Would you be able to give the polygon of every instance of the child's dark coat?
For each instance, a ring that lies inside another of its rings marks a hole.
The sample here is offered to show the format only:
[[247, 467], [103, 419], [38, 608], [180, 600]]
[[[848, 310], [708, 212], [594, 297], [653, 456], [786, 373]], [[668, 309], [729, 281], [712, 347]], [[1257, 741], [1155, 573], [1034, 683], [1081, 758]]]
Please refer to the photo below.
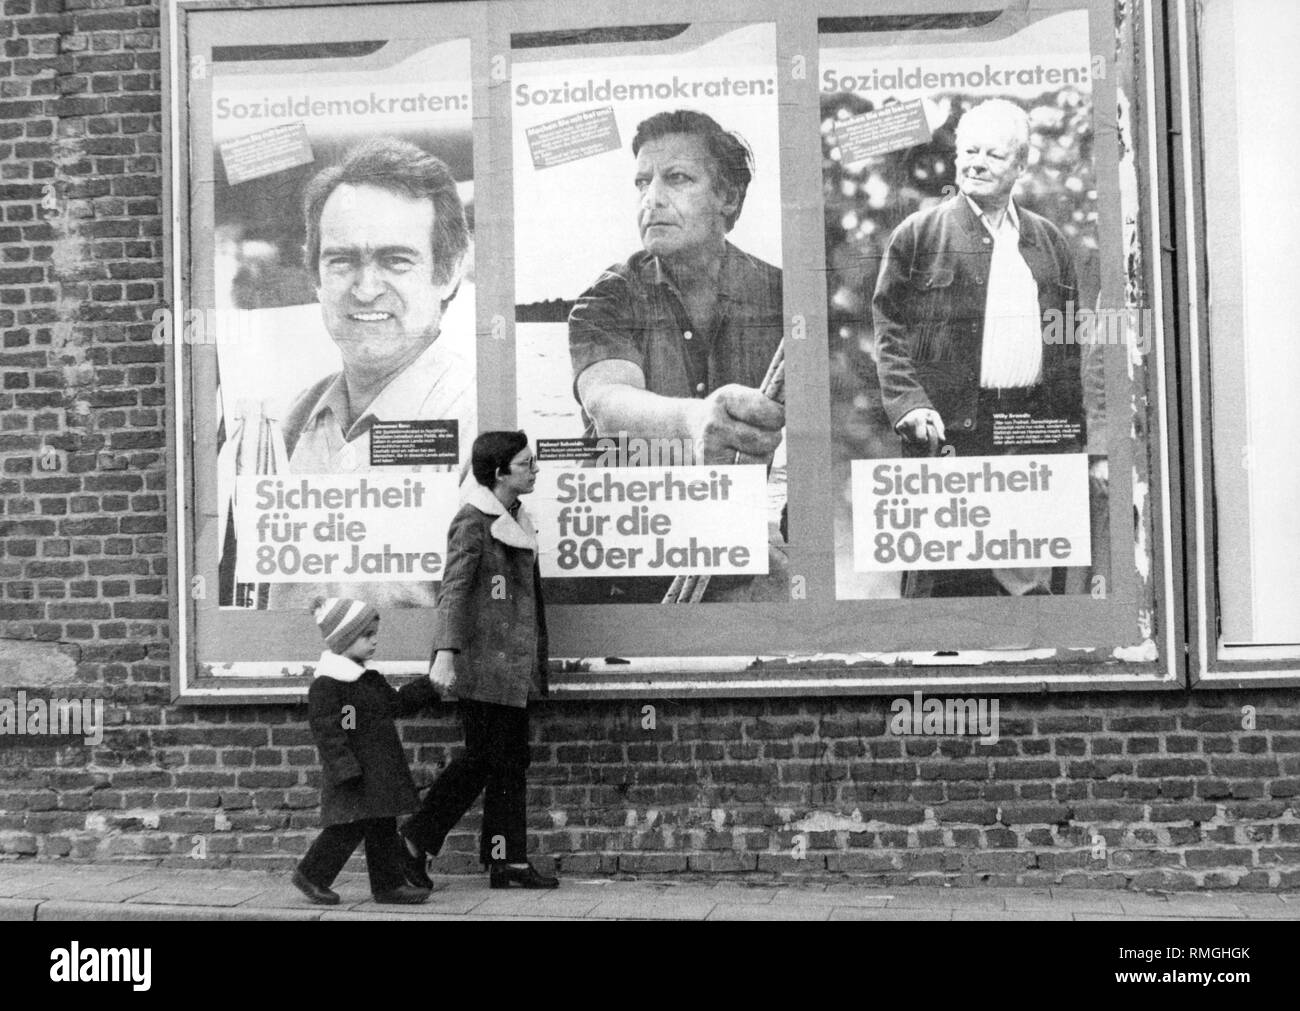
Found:
[[395, 817], [415, 810], [419, 806], [416, 790], [394, 722], [395, 718], [412, 715], [438, 699], [438, 692], [424, 677], [395, 691], [377, 671], [368, 669], [352, 682], [318, 674], [308, 692], [309, 721], [320, 754], [323, 770], [321, 824], [327, 826], [374, 818]]

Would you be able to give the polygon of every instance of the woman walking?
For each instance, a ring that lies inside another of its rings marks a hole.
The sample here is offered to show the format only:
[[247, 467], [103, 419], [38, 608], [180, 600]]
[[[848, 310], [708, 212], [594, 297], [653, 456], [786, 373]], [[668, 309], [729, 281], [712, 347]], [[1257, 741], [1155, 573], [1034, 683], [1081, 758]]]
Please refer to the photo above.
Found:
[[425, 795], [421, 810], [401, 829], [409, 855], [406, 874], [413, 883], [427, 882], [426, 855], [437, 855], [448, 833], [483, 791], [484, 813], [480, 836], [480, 861], [490, 868], [490, 887], [555, 888], [559, 880], [539, 873], [527, 861], [526, 820], [526, 769], [529, 763], [527, 706], [530, 699], [545, 696], [548, 658], [546, 628], [534, 528], [519, 499], [535, 487], [537, 467], [524, 432], [489, 431], [479, 435], [472, 446], [471, 465], [476, 483], [452, 522], [448, 535], [447, 556], [436, 611], [430, 679], [436, 686], [454, 691], [465, 736], [465, 752], [447, 767]]

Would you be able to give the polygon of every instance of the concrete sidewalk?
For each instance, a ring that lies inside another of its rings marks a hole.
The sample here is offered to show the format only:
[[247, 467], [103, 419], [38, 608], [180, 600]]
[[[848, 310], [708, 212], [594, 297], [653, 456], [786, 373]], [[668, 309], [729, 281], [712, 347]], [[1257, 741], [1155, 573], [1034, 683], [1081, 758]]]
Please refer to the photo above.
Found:
[[945, 888], [914, 886], [886, 889], [835, 882], [613, 880], [566, 878], [557, 891], [488, 890], [486, 876], [439, 876], [431, 899], [421, 906], [379, 906], [371, 900], [364, 874], [344, 873], [334, 885], [343, 902], [337, 907], [313, 906], [290, 885], [287, 874], [237, 870], [176, 868], [134, 864], [68, 864], [52, 862], [0, 862], [0, 921], [189, 920], [510, 920], [514, 919], [816, 921], [838, 920], [1013, 921], [1068, 920], [1294, 920], [1300, 918], [1300, 893], [1188, 893], [1160, 894], [1060, 888]]

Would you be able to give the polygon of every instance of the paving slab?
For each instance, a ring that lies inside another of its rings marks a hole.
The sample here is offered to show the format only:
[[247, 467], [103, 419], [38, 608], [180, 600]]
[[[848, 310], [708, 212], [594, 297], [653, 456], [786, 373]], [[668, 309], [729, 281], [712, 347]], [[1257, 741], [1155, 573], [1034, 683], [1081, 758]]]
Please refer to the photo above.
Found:
[[581, 918], [586, 916], [600, 903], [595, 899], [574, 898], [568, 899], [558, 897], [547, 900], [525, 902], [493, 895], [475, 906], [469, 915], [475, 918], [486, 916], [504, 916], [552, 919], [563, 918]]
[[[433, 915], [446, 915], [464, 917], [482, 903], [487, 895], [440, 895], [436, 893], [423, 903], [410, 905], [378, 903], [367, 895], [364, 899], [341, 894], [342, 902], [339, 907], [318, 907], [328, 911], [344, 909], [369, 914], [383, 914], [401, 918], [421, 915], [426, 912]], [[300, 901], [307, 901], [300, 896]]]
[[952, 921], [1019, 922], [1048, 921], [1073, 921], [1075, 915], [1069, 910], [1039, 907], [1015, 910], [980, 910], [965, 908], [952, 910]]
[[1135, 915], [1168, 915], [1171, 909], [1168, 900], [1161, 896], [1141, 895], [1122, 893], [1117, 898], [1124, 914]]
[[[412, 916], [402, 914], [399, 907], [391, 907], [393, 911], [389, 911], [389, 907], [380, 907], [372, 906], [364, 910], [335, 907], [319, 907], [323, 910], [317, 917], [321, 922], [368, 921], [381, 922], [408, 921], [412, 920]], [[420, 921], [452, 921], [465, 922], [466, 917], [458, 914], [440, 915], [428, 912], [419, 918]]]
[[[479, 902], [472, 908], [475, 914], [495, 915], [493, 914], [512, 915], [527, 913], [530, 909], [541, 908], [541, 896], [535, 891], [524, 891], [506, 890], [490, 891], [484, 890]], [[581, 897], [576, 897], [571, 901], [582, 902]], [[598, 901], [592, 900], [589, 905], [594, 907]]]
[[[291, 872], [252, 871], [219, 867], [176, 867], [172, 868], [153, 869], [141, 873], [164, 879], [170, 882], [199, 884], [211, 882], [224, 886], [253, 887], [264, 886], [279, 880], [289, 881], [292, 876]], [[365, 875], [341, 874], [338, 880], [366, 880]]]
[[1234, 897], [1234, 903], [1247, 919], [1269, 919], [1300, 920], [1300, 905], [1284, 902], [1280, 896], [1267, 895]]
[[699, 897], [719, 903], [747, 905], [766, 905], [785, 900], [785, 889], [763, 888], [747, 888], [730, 884], [724, 884], [702, 891]]
[[897, 896], [897, 892], [881, 892], [862, 889], [855, 889], [850, 886], [831, 886], [820, 892], [805, 892], [801, 890], [779, 891], [772, 901], [772, 905], [789, 906], [797, 906], [806, 904], [832, 906], [862, 906], [882, 908], [892, 904], [892, 900]]
[[33, 922], [36, 917], [36, 909], [39, 904], [38, 900], [0, 898], [0, 922]]
[[263, 889], [231, 887], [187, 887], [183, 885], [168, 885], [137, 894], [130, 901], [136, 904], [155, 904], [177, 906], [209, 906], [227, 908], [239, 906], [254, 897], [262, 893]]
[[1073, 918], [1077, 921], [1106, 921], [1145, 922], [1155, 921], [1172, 922], [1193, 922], [1202, 918], [1181, 917], [1169, 915], [1137, 914], [1116, 915], [1100, 913], [1075, 913]]
[[1000, 910], [1005, 908], [1005, 898], [1001, 892], [990, 893], [973, 889], [939, 889], [927, 887], [897, 889], [889, 901], [888, 908], [942, 908], [975, 907]]
[[77, 862], [66, 860], [41, 860], [43, 861], [0, 862], [0, 878], [25, 874], [44, 875], [85, 875], [97, 877], [122, 878], [148, 870], [160, 869], [156, 861], [107, 863]]
[[320, 915], [316, 910], [250, 910], [228, 909], [204, 906], [175, 906], [80, 902], [56, 900], [38, 904], [35, 918], [40, 921], [199, 921], [219, 920], [241, 921], [270, 919], [292, 921], [319, 919]]
[[1184, 917], [1199, 917], [1237, 919], [1244, 919], [1245, 916], [1240, 907], [1233, 903], [1213, 903], [1205, 904], [1193, 902], [1170, 902], [1169, 907], [1169, 914]]
[[[486, 883], [481, 883], [477, 889], [467, 890], [447, 894], [455, 894], [465, 896], [475, 894], [484, 899], [491, 898], [513, 903], [535, 904], [541, 901], [547, 896], [568, 891], [562, 888], [554, 890], [513, 888], [492, 890]], [[575, 898], [584, 898], [586, 893], [581, 892], [569, 893]]]
[[[537, 905], [544, 912], [549, 916], [549, 908], [566, 909], [575, 911], [575, 915], [585, 916], [607, 897], [587, 894], [570, 895], [561, 890], [543, 896]], [[582, 909], [582, 913], [576, 913], [577, 909]]]
[[[62, 879], [79, 882], [85, 890], [82, 897], [88, 900], [94, 900], [97, 888], [124, 883], [144, 891], [156, 888], [175, 887], [186, 880], [176, 877], [176, 872], [170, 870], [152, 868], [147, 870], [139, 870], [127, 877], [101, 885], [97, 881], [93, 884], [88, 880], [75, 877]], [[205, 873], [195, 881], [202, 887], [220, 887], [224, 882], [224, 871], [214, 869]]]
[[14, 897], [38, 887], [47, 886], [53, 887], [63, 882], [65, 878], [56, 875], [38, 876], [29, 876], [7, 881], [0, 881], [0, 898], [7, 898]]
[[687, 899], [672, 901], [661, 899], [648, 899], [641, 901], [632, 897], [619, 896], [601, 901], [587, 914], [587, 918], [621, 919], [628, 920], [704, 920], [717, 904], [710, 900]]
[[806, 903], [775, 905], [720, 903], [705, 918], [710, 921], [828, 921], [833, 908], [830, 904], [814, 905]]
[[291, 885], [273, 882], [267, 887], [253, 894], [238, 904], [239, 908], [252, 910], [284, 908], [292, 909], [299, 908], [306, 908], [311, 905], [301, 892]]
[[1242, 916], [1240, 909], [1229, 900], [1211, 900], [1196, 896], [1187, 897], [1175, 896], [1160, 902], [1154, 902], [1147, 900], [1121, 897], [1120, 901], [1125, 914], [1147, 914], [1163, 916], [1169, 915], [1181, 917], [1198, 917], [1202, 916], [1238, 918]]
[[1099, 894], [1085, 890], [1063, 890], [1059, 893], [1054, 889], [1049, 893], [1036, 890], [1031, 893], [1008, 892], [1004, 898], [1007, 911], [1031, 911], [1041, 909], [1063, 909], [1070, 912], [1100, 912], [1122, 914], [1124, 910], [1117, 897], [1103, 893]]
[[833, 907], [830, 918], [831, 921], [889, 921], [893, 922], [914, 921], [950, 921], [952, 917], [952, 909], [932, 906], [927, 908], [877, 908], [858, 906]]
[[[55, 879], [34, 884], [22, 892], [16, 893], [15, 897], [24, 898], [77, 900], [110, 903], [126, 902], [139, 895], [147, 893], [156, 886], [148, 883], [136, 883], [129, 879], [124, 881], [100, 884], [88, 889], [86, 882], [73, 879]], [[203, 889], [205, 893], [212, 889]]]
[[83, 895], [92, 895], [112, 884], [132, 880], [145, 872], [143, 868], [124, 868], [118, 869], [71, 865], [66, 867], [41, 864], [30, 870], [21, 870], [0, 864], [0, 897], [11, 897], [28, 891], [36, 887], [56, 886], [65, 882], [74, 883]]
[[[526, 920], [544, 919], [548, 922], [556, 922], [551, 918], [520, 916], [485, 916], [481, 917], [457, 915], [426, 914], [418, 918], [419, 922], [454, 922], [465, 923], [518, 922]], [[333, 922], [342, 921], [363, 921], [388, 922], [413, 919], [399, 914], [392, 914], [351, 910], [329, 911], [321, 915], [320, 920]]]

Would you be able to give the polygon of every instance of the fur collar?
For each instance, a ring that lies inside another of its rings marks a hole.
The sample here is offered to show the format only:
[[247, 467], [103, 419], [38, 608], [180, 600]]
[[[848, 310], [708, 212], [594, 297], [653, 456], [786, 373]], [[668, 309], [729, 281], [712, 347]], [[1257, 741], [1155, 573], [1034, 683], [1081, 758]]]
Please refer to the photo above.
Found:
[[315, 677], [328, 677], [346, 683], [357, 681], [365, 671], [365, 667], [346, 657], [327, 650], [322, 653], [315, 671]]
[[521, 503], [516, 518], [512, 517], [493, 492], [475, 481], [463, 501], [484, 513], [496, 517], [489, 529], [493, 537], [508, 546], [537, 552], [538, 546], [535, 531], [530, 518]]

